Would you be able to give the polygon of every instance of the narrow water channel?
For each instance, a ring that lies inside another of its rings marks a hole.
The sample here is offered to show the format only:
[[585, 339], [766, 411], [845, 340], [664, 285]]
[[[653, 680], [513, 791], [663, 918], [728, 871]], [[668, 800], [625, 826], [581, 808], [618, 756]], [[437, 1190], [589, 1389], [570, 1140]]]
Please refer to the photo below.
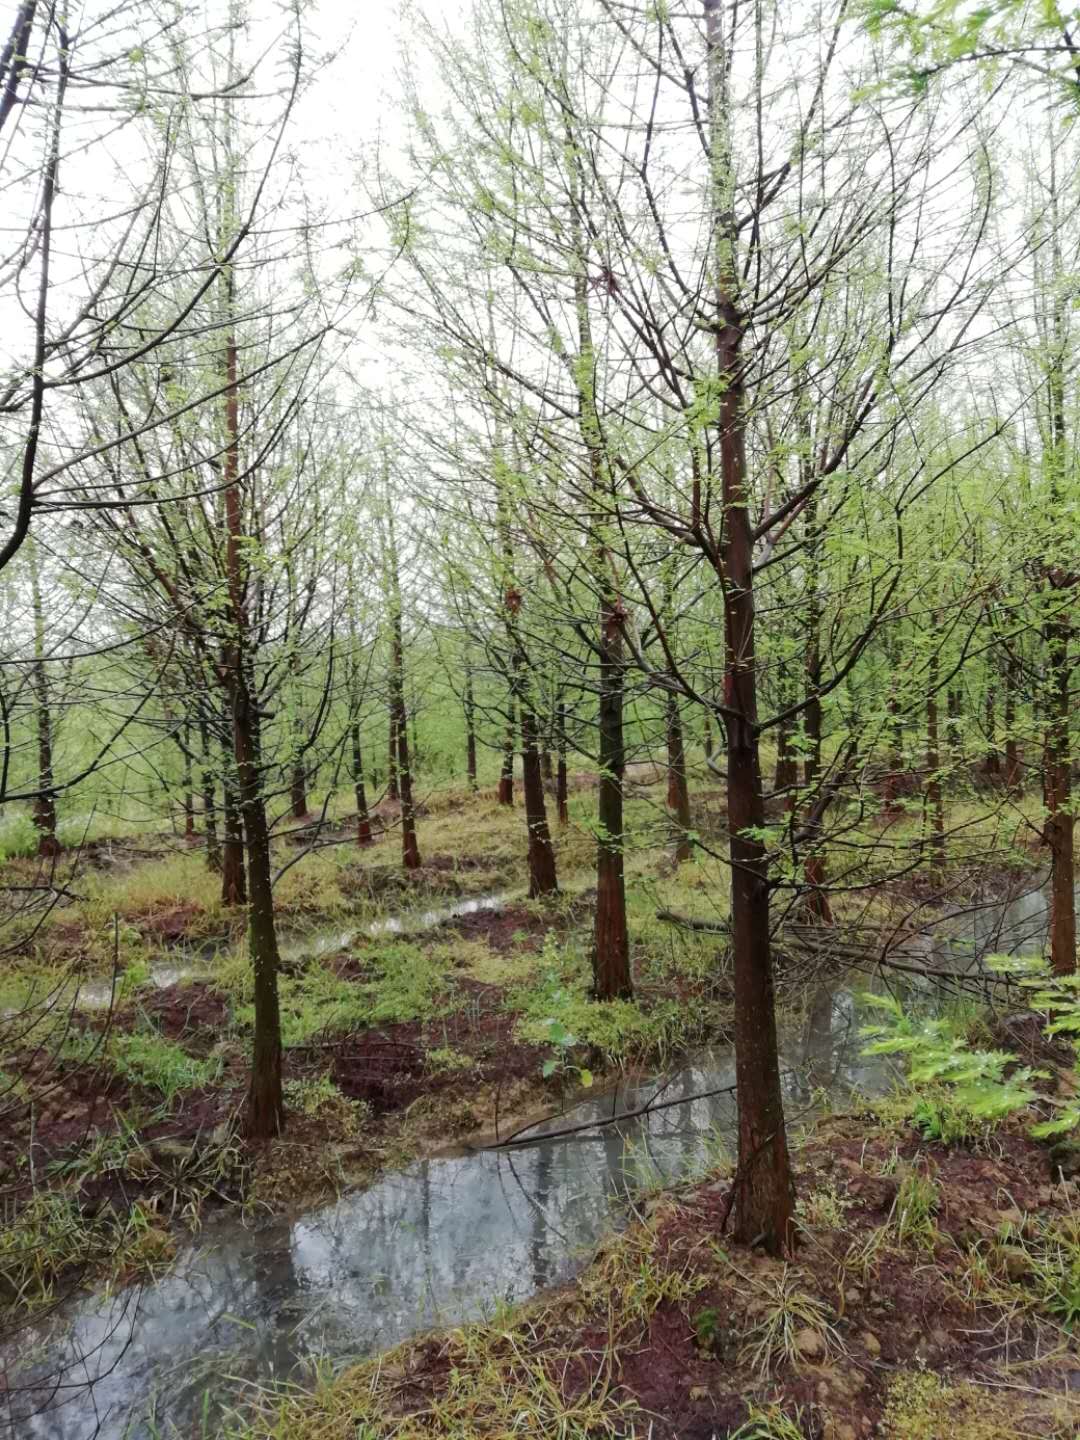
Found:
[[[686, 1101], [621, 1123], [548, 1138], [516, 1151], [476, 1151], [422, 1161], [370, 1188], [308, 1213], [248, 1228], [229, 1216], [215, 1220], [184, 1250], [171, 1274], [154, 1284], [76, 1299], [41, 1325], [29, 1326], [1, 1354], [9, 1435], [57, 1440], [144, 1440], [155, 1435], [215, 1433], [215, 1414], [243, 1398], [247, 1382], [303, 1381], [317, 1356], [340, 1362], [373, 1353], [430, 1326], [481, 1317], [502, 1302], [518, 1301], [571, 1274], [604, 1234], [624, 1223], [641, 1189], [694, 1175], [719, 1158], [734, 1132], [734, 1056], [726, 1047], [705, 1050], [673, 1072], [640, 1078], [574, 1107], [546, 1130], [599, 1121], [657, 1099]], [[854, 1091], [873, 1092], [889, 1082], [887, 1065], [861, 1057], [859, 990], [841, 982], [814, 991], [805, 1028], [781, 1036], [788, 1118], [807, 1117], [814, 1092], [823, 1090], [840, 1104]], [[964, 917], [928, 949], [928, 961], [961, 963], [989, 950], [1029, 949], [1040, 945], [1045, 931], [1045, 896], [1032, 888], [970, 929]], [[929, 987], [915, 980], [912, 1000]]]

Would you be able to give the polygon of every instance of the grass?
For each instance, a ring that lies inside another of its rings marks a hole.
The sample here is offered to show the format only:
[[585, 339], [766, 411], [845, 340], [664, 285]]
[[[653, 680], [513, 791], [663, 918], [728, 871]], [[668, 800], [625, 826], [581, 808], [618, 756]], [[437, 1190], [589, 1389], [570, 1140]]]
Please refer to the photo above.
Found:
[[170, 1263], [174, 1242], [158, 1218], [137, 1204], [122, 1216], [107, 1207], [94, 1217], [87, 1217], [72, 1185], [35, 1192], [26, 1203], [8, 1209], [0, 1226], [0, 1293], [7, 1311], [23, 1313], [54, 1301], [60, 1281], [68, 1282], [73, 1271], [109, 1274], [118, 1278], [152, 1275]]
[[[752, 1282], [759, 1296], [760, 1317], [748, 1333], [744, 1358], [760, 1378], [767, 1378], [782, 1363], [797, 1369], [807, 1357], [822, 1361], [828, 1354], [844, 1350], [843, 1342], [833, 1324], [831, 1314], [824, 1302], [809, 1292], [803, 1278], [795, 1267], [784, 1263], [778, 1275], [765, 1277]], [[817, 1337], [818, 1347], [808, 1356], [807, 1336]]]
[[135, 1085], [156, 1091], [168, 1103], [180, 1092], [212, 1085], [221, 1075], [223, 1064], [220, 1055], [200, 1059], [191, 1056], [180, 1046], [151, 1031], [137, 1031], [133, 1033], [120, 1033], [111, 1037], [105, 1052], [106, 1062], [122, 1078]]

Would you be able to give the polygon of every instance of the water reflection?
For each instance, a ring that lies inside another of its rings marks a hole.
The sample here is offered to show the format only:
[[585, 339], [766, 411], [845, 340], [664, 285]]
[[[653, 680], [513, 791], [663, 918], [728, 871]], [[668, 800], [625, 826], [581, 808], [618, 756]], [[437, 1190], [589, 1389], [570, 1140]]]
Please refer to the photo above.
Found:
[[[154, 1418], [184, 1434], [198, 1428], [205, 1394], [218, 1404], [236, 1396], [245, 1376], [265, 1382], [297, 1375], [311, 1357], [328, 1354], [342, 1361], [381, 1349], [430, 1325], [478, 1317], [502, 1301], [518, 1301], [569, 1274], [604, 1234], [624, 1220], [626, 1194], [639, 1186], [695, 1174], [735, 1136], [734, 1057], [729, 1049], [715, 1047], [666, 1077], [645, 1078], [587, 1102], [539, 1131], [540, 1142], [525, 1149], [428, 1160], [326, 1208], [249, 1230], [228, 1219], [209, 1226], [166, 1278], [151, 1287], [84, 1299], [53, 1320], [29, 1329], [0, 1357], [6, 1389], [7, 1431], [15, 1440], [147, 1437]], [[806, 1114], [822, 1091], [843, 1104], [853, 1091], [881, 1090], [891, 1076], [890, 1061], [862, 1057], [857, 989], [838, 980], [812, 990], [803, 1023], [780, 1038], [785, 1100], [791, 1119]], [[990, 950], [1039, 948], [1046, 931], [1046, 900], [1039, 889], [1028, 889], [993, 914], [953, 915], [945, 938], [928, 939], [927, 964], [962, 968]], [[596, 1127], [598, 1120], [633, 1110], [651, 1099], [683, 1102], [616, 1125]], [[931, 980], [906, 977], [908, 1004], [933, 1004]], [[594, 1127], [566, 1137], [550, 1132], [584, 1122]], [[495, 908], [497, 896], [465, 905]], [[441, 917], [470, 912], [458, 905]]]

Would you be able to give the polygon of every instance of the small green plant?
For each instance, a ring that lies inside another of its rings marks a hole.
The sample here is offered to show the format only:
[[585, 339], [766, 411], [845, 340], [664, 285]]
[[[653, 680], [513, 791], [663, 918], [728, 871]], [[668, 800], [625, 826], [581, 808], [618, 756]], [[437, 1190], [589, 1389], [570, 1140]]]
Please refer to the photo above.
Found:
[[357, 1134], [360, 1129], [367, 1110], [365, 1102], [351, 1099], [344, 1095], [328, 1074], [313, 1078], [294, 1079], [285, 1082], [283, 1089], [287, 1108], [296, 1113], [336, 1124], [343, 1135]]
[[934, 1220], [940, 1201], [938, 1186], [929, 1175], [911, 1171], [903, 1177], [891, 1212], [889, 1222], [899, 1244], [913, 1243], [923, 1248], [933, 1249], [938, 1234]]
[[108, 1046], [108, 1060], [118, 1075], [134, 1084], [156, 1090], [168, 1101], [181, 1091], [212, 1084], [221, 1074], [222, 1062], [220, 1055], [201, 1059], [191, 1056], [178, 1045], [152, 1032], [137, 1031], [115, 1036]]
[[797, 1201], [797, 1212], [803, 1224], [809, 1229], [838, 1229], [844, 1224], [844, 1213], [854, 1203], [851, 1199], [839, 1193], [834, 1182], [830, 1182], [815, 1189]]
[[715, 1307], [705, 1307], [694, 1315], [692, 1321], [695, 1343], [698, 1349], [705, 1354], [714, 1355], [721, 1348], [723, 1333], [723, 1326], [721, 1314]]
[[448, 1074], [472, 1069], [475, 1063], [472, 1057], [449, 1046], [428, 1050], [425, 1058], [427, 1067], [435, 1074]]
[[921, 1126], [938, 1124], [952, 1131], [968, 1131], [996, 1124], [1031, 1104], [1037, 1093], [1033, 1082], [1046, 1073], [1016, 1065], [1016, 1058], [1007, 1051], [971, 1048], [966, 1033], [959, 1033], [955, 1019], [908, 1015], [894, 996], [867, 994], [864, 1001], [884, 1013], [882, 1023], [864, 1026], [861, 1033], [870, 1042], [863, 1048], [866, 1055], [903, 1055], [907, 1061], [909, 1083], [916, 1086], [948, 1087], [948, 1114], [938, 1099], [935, 1113], [933, 1097], [918, 1105], [914, 1123]]
[[592, 1072], [586, 1067], [575, 1064], [570, 1058], [571, 1051], [578, 1042], [576, 1036], [571, 1032], [555, 1017], [547, 1017], [547, 1038], [556, 1048], [556, 1054], [547, 1058], [543, 1063], [542, 1072], [545, 1079], [553, 1077], [557, 1073], [570, 1075], [576, 1078], [578, 1082], [587, 1088], [592, 1086], [593, 1080]]

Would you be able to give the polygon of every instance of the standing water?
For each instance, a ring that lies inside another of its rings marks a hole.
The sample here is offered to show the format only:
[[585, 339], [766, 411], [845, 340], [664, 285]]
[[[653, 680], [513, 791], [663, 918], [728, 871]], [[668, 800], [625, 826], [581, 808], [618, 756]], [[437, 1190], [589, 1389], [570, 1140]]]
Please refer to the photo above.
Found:
[[[71, 1301], [40, 1324], [27, 1324], [0, 1355], [4, 1369], [7, 1433], [15, 1439], [81, 1440], [197, 1433], [203, 1420], [242, 1398], [247, 1382], [303, 1381], [316, 1358], [341, 1362], [371, 1354], [434, 1325], [480, 1318], [502, 1302], [515, 1302], [571, 1274], [603, 1236], [625, 1223], [641, 1188], [694, 1176], [719, 1159], [734, 1133], [734, 1055], [728, 1047], [705, 1050], [672, 1074], [634, 1079], [529, 1132], [535, 1143], [513, 1150], [475, 1150], [422, 1161], [372, 1187], [305, 1214], [249, 1228], [230, 1216], [209, 1223], [162, 1281]], [[781, 1037], [787, 1112], [795, 1124], [822, 1091], [841, 1104], [855, 1091], [877, 1091], [888, 1081], [888, 1066], [861, 1058], [859, 1005], [853, 990], [822, 985], [811, 998], [805, 1029]], [[999, 913], [994, 926], [964, 932], [957, 916], [950, 941], [933, 949], [934, 963], [962, 956], [969, 935], [973, 954], [1034, 945], [1046, 911], [1027, 894]], [[653, 1108], [615, 1125], [599, 1123], [650, 1104]], [[568, 1136], [551, 1132], [585, 1125]]]

